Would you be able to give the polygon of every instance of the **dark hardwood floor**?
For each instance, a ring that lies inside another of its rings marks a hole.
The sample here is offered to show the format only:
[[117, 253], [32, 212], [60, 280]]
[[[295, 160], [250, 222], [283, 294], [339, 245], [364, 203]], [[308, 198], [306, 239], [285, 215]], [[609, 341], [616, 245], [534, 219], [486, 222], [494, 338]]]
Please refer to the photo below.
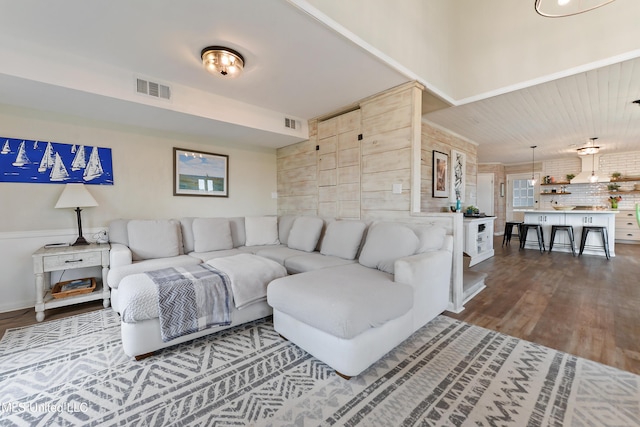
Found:
[[[2, 313], [0, 313], [0, 336], [4, 336], [7, 329], [37, 324], [34, 307], [25, 309]], [[103, 308], [103, 301], [99, 300], [65, 307], [62, 307], [45, 311], [45, 322], [83, 313]]]
[[[603, 257], [589, 256], [575, 257], [562, 252], [543, 253], [533, 250], [518, 250], [518, 240], [513, 240], [510, 246], [501, 247], [501, 236], [494, 239], [496, 253], [494, 257], [470, 268], [488, 274], [486, 281], [487, 288], [466, 304], [465, 310], [458, 314], [444, 313], [450, 317], [534, 342], [581, 357], [640, 374], [640, 245], [616, 244], [616, 256], [608, 261]], [[0, 313], [0, 336], [8, 329], [36, 323], [34, 309], [30, 308], [7, 313]], [[45, 321], [103, 308], [101, 301], [46, 311]]]
[[568, 353], [635, 373], [640, 374], [640, 245], [616, 244], [616, 256], [609, 261], [605, 257], [589, 256], [574, 257], [570, 254], [558, 252], [544, 253], [534, 250], [519, 250], [517, 240], [511, 242], [510, 246], [501, 247], [502, 238], [495, 237], [494, 244], [496, 253], [494, 257], [469, 269], [488, 273], [486, 281], [487, 288], [466, 304], [465, 310], [458, 314], [446, 313], [450, 317], [537, 343]]

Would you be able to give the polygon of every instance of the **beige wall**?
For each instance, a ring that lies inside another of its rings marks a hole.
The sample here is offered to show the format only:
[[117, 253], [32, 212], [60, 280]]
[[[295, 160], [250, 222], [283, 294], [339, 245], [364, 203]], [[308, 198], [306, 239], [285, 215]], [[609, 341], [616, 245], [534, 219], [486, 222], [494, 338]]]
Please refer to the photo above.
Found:
[[[496, 219], [494, 223], [494, 233], [497, 234], [501, 233], [504, 228], [504, 225], [506, 221], [506, 179], [505, 166], [501, 164], [478, 164], [478, 173], [490, 173], [494, 174], [494, 215]], [[501, 185], [504, 185], [504, 196], [501, 196], [500, 191]]]
[[[114, 186], [88, 185], [88, 189], [99, 203], [98, 207], [84, 209], [82, 213], [83, 232], [87, 238], [100, 229], [104, 229], [110, 220], [117, 218], [168, 218], [186, 216], [230, 216], [276, 214], [277, 201], [270, 196], [276, 191], [276, 157], [275, 150], [236, 147], [224, 142], [183, 135], [169, 135], [67, 117], [0, 105], [0, 136], [66, 143], [80, 143], [112, 148]], [[0, 269], [3, 273], [0, 277], [0, 312], [32, 306], [35, 300], [31, 253], [46, 243], [74, 240], [77, 233], [76, 216], [72, 210], [53, 208], [64, 186], [60, 184], [0, 183]], [[229, 155], [229, 198], [221, 198], [173, 196], [173, 146]]]
[[290, 0], [296, 5], [309, 3], [353, 34], [394, 62], [411, 71], [409, 75], [451, 102], [467, 101], [471, 98], [488, 96], [503, 92], [508, 88], [528, 86], [533, 82], [545, 81], [569, 70], [575, 73], [584, 67], [592, 68], [638, 56], [640, 45], [640, 27], [636, 24], [640, 11], [640, 1], [617, 1], [588, 13], [561, 19], [544, 18], [535, 13], [533, 0], [520, 1], [506, 0], [403, 0], [399, 1], [379, 0]]

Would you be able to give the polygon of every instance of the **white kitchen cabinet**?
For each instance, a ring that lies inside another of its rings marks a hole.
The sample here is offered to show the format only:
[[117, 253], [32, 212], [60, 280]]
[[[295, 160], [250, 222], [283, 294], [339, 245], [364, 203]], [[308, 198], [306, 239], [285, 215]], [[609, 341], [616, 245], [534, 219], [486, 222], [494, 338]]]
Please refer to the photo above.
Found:
[[[608, 241], [611, 256], [615, 256], [615, 244], [616, 224], [615, 217], [618, 211], [604, 210], [575, 210], [567, 211], [545, 210], [527, 210], [525, 214], [525, 223], [539, 224], [543, 226], [545, 249], [548, 249], [550, 242], [552, 225], [572, 225], [574, 232], [576, 249], [580, 248], [581, 235], [584, 226], [605, 226], [608, 230]], [[589, 233], [583, 254], [605, 256], [601, 235], [597, 233]], [[567, 232], [557, 232], [553, 251], [571, 252]], [[525, 244], [525, 249], [539, 249], [535, 232], [530, 229]]]
[[635, 211], [631, 210], [621, 210], [619, 214], [616, 217], [615, 238], [616, 242], [631, 243], [635, 243], [640, 244], [640, 227], [637, 222], [635, 216]]
[[483, 217], [479, 218], [465, 218], [463, 222], [464, 230], [464, 252], [471, 258], [469, 266], [472, 266], [493, 256], [494, 256], [493, 239], [495, 217]]
[[[563, 212], [554, 212], [550, 213], [546, 212], [540, 212], [535, 215], [525, 215], [525, 223], [538, 224], [542, 226], [545, 250], [548, 250], [551, 242], [551, 230], [553, 225], [564, 225], [564, 221], [565, 221]], [[535, 249], [539, 249], [537, 234], [534, 229], [530, 229], [527, 234], [527, 238], [525, 244], [525, 248]], [[569, 244], [568, 239], [565, 235], [566, 233], [561, 232], [556, 234], [554, 249]]]

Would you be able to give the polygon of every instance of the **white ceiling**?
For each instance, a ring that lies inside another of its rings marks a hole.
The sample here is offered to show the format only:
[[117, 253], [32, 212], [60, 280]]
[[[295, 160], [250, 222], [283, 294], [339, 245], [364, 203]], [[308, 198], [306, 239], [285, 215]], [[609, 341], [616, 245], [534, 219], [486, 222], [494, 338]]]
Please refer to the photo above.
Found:
[[[408, 78], [320, 23], [284, 0], [200, 0], [176, 1], [172, 0], [91, 2], [84, 0], [68, 0], [57, 2], [0, 0], [0, 54], [0, 103], [36, 108], [135, 125], [215, 137], [219, 140], [276, 147], [306, 139], [306, 135], [295, 135], [284, 128], [284, 116], [304, 121], [331, 112], [371, 95], [406, 82]], [[201, 49], [211, 45], [224, 45], [239, 51], [247, 62], [241, 78], [225, 80], [204, 72], [200, 57]], [[172, 87], [173, 103], [146, 99], [134, 94], [134, 78], [138, 75]], [[221, 97], [256, 108], [246, 108], [250, 113], [233, 116]], [[255, 130], [253, 123], [271, 121], [278, 118], [275, 127], [271, 122]]]
[[[67, 0], [59, 2], [0, 0], [0, 103], [125, 124], [209, 137], [213, 140], [276, 147], [306, 139], [306, 128], [296, 133], [284, 128], [284, 116], [305, 120], [332, 112], [366, 97], [408, 81], [409, 77], [330, 29], [286, 0], [176, 0], [90, 2], [85, 0]], [[640, 98], [640, 59], [615, 64], [475, 102], [425, 114], [424, 118], [478, 144], [479, 162], [523, 163], [531, 159], [531, 145], [537, 145], [536, 159], [573, 156], [575, 148], [585, 144], [590, 137], [598, 137], [604, 151], [640, 151], [640, 107], [630, 102]], [[200, 50], [208, 45], [225, 45], [241, 52], [246, 60], [245, 72], [239, 79], [223, 80], [205, 73], [200, 62]], [[134, 93], [134, 80], [137, 75], [172, 86], [172, 102], [145, 99]]]
[[425, 114], [425, 119], [479, 144], [478, 149], [478, 161], [482, 163], [498, 162], [508, 164], [531, 160], [532, 146], [536, 145], [535, 156], [539, 160], [566, 157], [577, 157], [576, 149], [591, 144], [589, 138], [598, 137], [596, 144], [601, 147], [601, 153], [640, 151], [640, 105], [631, 103], [640, 98], [640, 58], [617, 63], [478, 101]]

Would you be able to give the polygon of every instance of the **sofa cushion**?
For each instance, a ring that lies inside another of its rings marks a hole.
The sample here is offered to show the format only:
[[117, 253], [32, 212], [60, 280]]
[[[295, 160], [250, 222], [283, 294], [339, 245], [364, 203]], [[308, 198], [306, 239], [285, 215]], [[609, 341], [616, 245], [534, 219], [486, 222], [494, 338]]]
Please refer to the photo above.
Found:
[[286, 245], [288, 241], [289, 234], [294, 222], [298, 215], [281, 215], [278, 220], [278, 229], [279, 239], [280, 243]]
[[269, 285], [267, 290], [268, 302], [273, 308], [285, 313], [306, 324], [340, 338], [350, 339], [371, 328], [380, 326], [407, 313], [413, 306], [413, 289], [409, 285], [394, 283], [390, 274], [353, 263], [348, 265], [297, 274], [274, 280]]
[[127, 226], [129, 220], [125, 219], [118, 219], [110, 222], [109, 227], [109, 239], [110, 243], [117, 243], [129, 246]]
[[171, 267], [178, 267], [190, 265], [195, 265], [201, 263], [201, 260], [191, 256], [185, 255], [181, 255], [176, 257], [150, 259], [115, 268], [110, 269], [108, 273], [107, 280], [109, 287], [117, 289], [122, 279], [130, 275]]
[[245, 253], [237, 248], [232, 248], [232, 249], [212, 251], [202, 252], [191, 252], [187, 255], [196, 258], [204, 262], [216, 258], [226, 257], [240, 254]]
[[245, 218], [245, 233], [246, 237], [245, 246], [271, 245], [279, 244], [278, 233], [278, 218], [275, 216], [249, 216]]
[[127, 225], [129, 246], [132, 252], [132, 257], [134, 261], [149, 259], [163, 258], [181, 255], [182, 240], [179, 222], [172, 220], [130, 220]]
[[325, 222], [320, 217], [301, 216], [301, 217], [296, 218], [289, 234], [287, 244], [289, 248], [300, 250], [307, 252], [313, 252], [317, 245]]
[[417, 247], [416, 253], [420, 253], [430, 251], [440, 250], [444, 244], [446, 233], [446, 231], [444, 227], [432, 225], [420, 225], [418, 226], [413, 226], [412, 228], [416, 234], [419, 240], [418, 249]]
[[194, 252], [203, 252], [233, 249], [233, 244], [230, 227], [229, 220], [225, 218], [195, 218], [193, 221], [194, 247]]
[[324, 255], [334, 256], [349, 260], [353, 260], [356, 256], [361, 243], [366, 224], [361, 221], [341, 220], [339, 221], [333, 221], [329, 223], [322, 241], [320, 253]]
[[194, 217], [184, 217], [180, 218], [181, 230], [183, 238], [183, 242], [184, 252], [188, 254], [189, 253], [194, 251], [194, 244], [193, 225]]
[[282, 265], [285, 265], [285, 261], [289, 258], [308, 254], [306, 252], [289, 248], [285, 246], [267, 246], [255, 251], [255, 255], [261, 256], [277, 262]]
[[228, 218], [231, 231], [231, 235], [233, 243], [233, 247], [235, 248], [239, 246], [245, 245], [246, 238], [245, 231], [245, 217], [231, 217]]
[[295, 274], [331, 267], [350, 264], [357, 262], [354, 260], [348, 260], [343, 258], [321, 254], [316, 252], [317, 253], [304, 253], [304, 255], [293, 256], [285, 259], [284, 264], [289, 274]]
[[394, 264], [395, 260], [399, 258], [415, 254], [419, 243], [419, 239], [411, 228], [400, 224], [384, 222], [375, 223], [369, 228], [365, 243], [359, 258], [359, 263], [364, 266], [381, 270], [393, 274]]

